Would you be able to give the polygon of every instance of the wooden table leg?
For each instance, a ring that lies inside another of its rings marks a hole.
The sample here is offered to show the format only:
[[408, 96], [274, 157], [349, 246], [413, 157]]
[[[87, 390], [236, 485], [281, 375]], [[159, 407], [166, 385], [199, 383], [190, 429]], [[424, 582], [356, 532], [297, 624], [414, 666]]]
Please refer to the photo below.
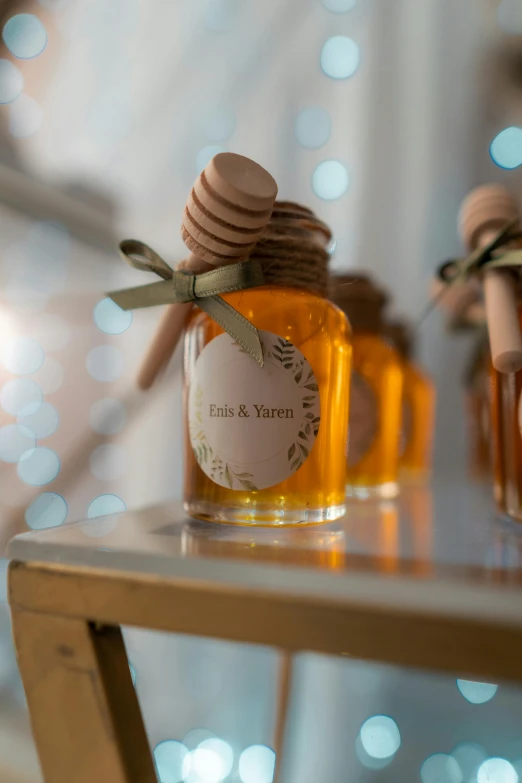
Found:
[[276, 720], [274, 736], [274, 748], [276, 755], [273, 783], [281, 783], [281, 773], [285, 732], [287, 725], [287, 718], [290, 701], [292, 679], [293, 661], [293, 654], [285, 650], [280, 654], [279, 676], [278, 680]]
[[121, 632], [117, 627], [94, 627], [86, 621], [16, 610], [12, 608], [13, 630], [19, 665], [30, 711], [33, 731], [46, 783], [157, 783], [154, 767], [136, 695], [132, 682]]

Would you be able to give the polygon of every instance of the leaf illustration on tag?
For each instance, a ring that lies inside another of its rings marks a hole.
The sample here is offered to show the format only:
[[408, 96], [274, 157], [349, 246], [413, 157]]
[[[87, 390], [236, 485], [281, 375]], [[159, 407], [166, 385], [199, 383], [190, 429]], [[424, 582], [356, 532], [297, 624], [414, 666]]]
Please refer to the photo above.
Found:
[[288, 460], [292, 459], [293, 456], [295, 452], [295, 444], [292, 444], [289, 449], [288, 452]]
[[224, 473], [224, 477], [230, 489], [231, 488], [232, 490], [232, 480], [229, 469], [228, 465], [226, 465]]

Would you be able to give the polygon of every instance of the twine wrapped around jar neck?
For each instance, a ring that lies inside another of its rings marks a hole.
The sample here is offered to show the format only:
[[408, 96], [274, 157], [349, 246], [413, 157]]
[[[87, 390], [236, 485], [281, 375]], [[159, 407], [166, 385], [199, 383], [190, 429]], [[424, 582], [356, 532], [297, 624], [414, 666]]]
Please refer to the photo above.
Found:
[[388, 299], [387, 295], [379, 288], [368, 275], [353, 273], [354, 274], [337, 275], [330, 277], [329, 294], [330, 298], [347, 316], [354, 332], [379, 333], [383, 328], [383, 311]]
[[383, 334], [391, 343], [396, 349], [402, 358], [407, 361], [413, 358], [414, 352], [414, 343], [412, 331], [405, 322], [399, 321], [390, 321], [384, 325]]
[[276, 202], [269, 223], [251, 254], [249, 259], [258, 261], [261, 265], [265, 280], [265, 284], [303, 289], [323, 297], [328, 295], [328, 271], [329, 255], [326, 249], [332, 235], [330, 229], [309, 209], [293, 202]]

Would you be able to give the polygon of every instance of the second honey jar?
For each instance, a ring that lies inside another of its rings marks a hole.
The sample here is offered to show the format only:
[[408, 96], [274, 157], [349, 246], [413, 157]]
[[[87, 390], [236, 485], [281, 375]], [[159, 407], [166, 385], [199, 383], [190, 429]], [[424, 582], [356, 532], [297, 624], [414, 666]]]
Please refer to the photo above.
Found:
[[331, 281], [331, 299], [348, 315], [353, 331], [353, 370], [351, 380], [351, 395], [347, 452], [346, 490], [348, 496], [360, 499], [395, 497], [398, 493], [399, 448], [400, 442], [403, 378], [402, 361], [397, 351], [383, 336], [383, 312], [387, 299], [383, 291], [365, 274], [335, 275]]
[[385, 331], [391, 343], [397, 350], [402, 358], [403, 371], [402, 421], [399, 449], [399, 469], [401, 481], [411, 483], [424, 482], [429, 478], [431, 471], [433, 436], [435, 419], [435, 407], [436, 395], [433, 380], [413, 361], [414, 347], [413, 335], [407, 324], [400, 321], [391, 321], [386, 326]]

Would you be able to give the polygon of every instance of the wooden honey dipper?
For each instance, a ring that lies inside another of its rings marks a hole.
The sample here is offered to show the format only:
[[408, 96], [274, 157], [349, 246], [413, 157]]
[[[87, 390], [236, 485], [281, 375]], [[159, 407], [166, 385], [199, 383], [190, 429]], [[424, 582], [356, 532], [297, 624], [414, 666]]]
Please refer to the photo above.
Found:
[[[277, 184], [270, 174], [258, 164], [246, 157], [231, 153], [220, 153], [213, 158], [196, 181], [187, 201], [181, 228], [182, 239], [192, 254], [177, 267], [195, 273], [203, 273], [217, 267], [242, 261], [248, 257], [268, 224], [277, 194]], [[193, 303], [170, 304], [164, 314], [140, 369], [137, 381], [139, 388], [143, 390], [149, 389], [170, 359], [190, 315]]]
[[[518, 317], [516, 294], [516, 279], [511, 271], [499, 268], [488, 270], [486, 265], [483, 281], [486, 315], [492, 360], [495, 368], [502, 373], [516, 372], [522, 368], [522, 338]], [[459, 216], [459, 226], [461, 237], [470, 251], [487, 246], [499, 231], [509, 223], [521, 216], [518, 204], [510, 192], [499, 184], [489, 184], [477, 188], [470, 192], [462, 204]]]

